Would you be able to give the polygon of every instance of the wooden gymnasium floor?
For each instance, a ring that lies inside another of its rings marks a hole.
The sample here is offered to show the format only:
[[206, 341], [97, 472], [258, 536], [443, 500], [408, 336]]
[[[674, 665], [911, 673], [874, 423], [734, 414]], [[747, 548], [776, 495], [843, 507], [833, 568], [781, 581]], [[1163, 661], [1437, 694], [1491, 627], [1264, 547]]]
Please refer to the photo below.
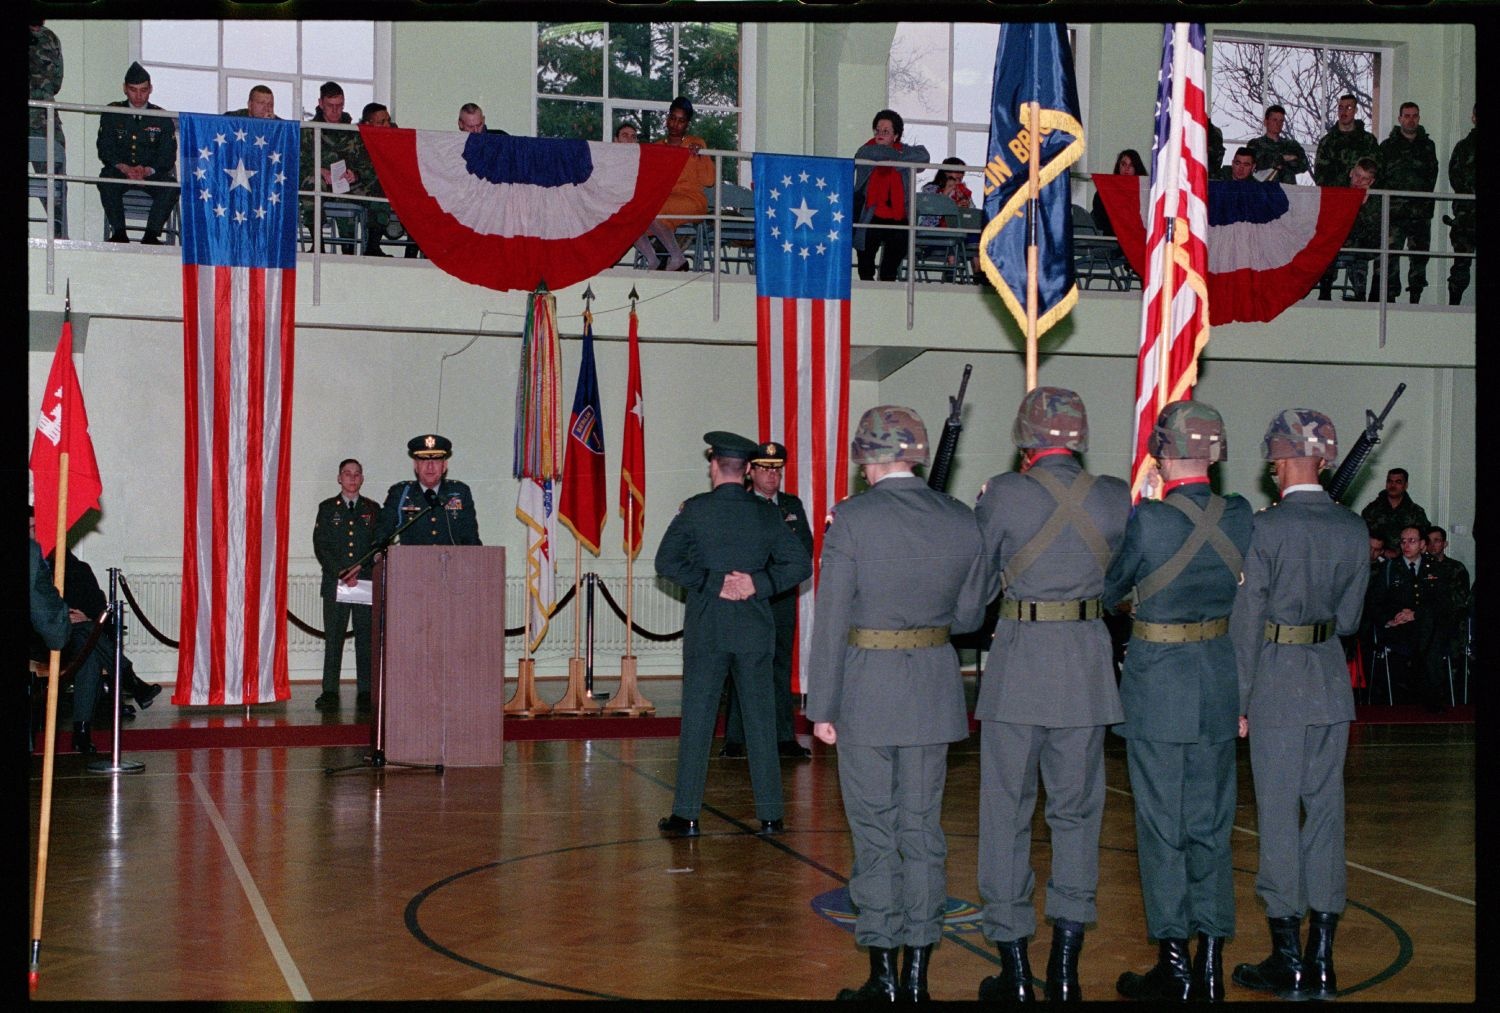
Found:
[[[756, 838], [746, 763], [712, 759], [700, 840], [663, 841], [654, 825], [669, 810], [675, 767], [674, 737], [590, 739], [507, 741], [503, 768], [324, 773], [325, 766], [358, 761], [365, 748], [261, 746], [141, 751], [127, 756], [147, 764], [139, 775], [90, 775], [76, 755], [58, 757], [38, 1000], [275, 1000], [822, 999], [865, 978], [867, 959], [853, 947], [844, 889], [851, 858], [833, 751], [816, 744], [811, 761], [782, 763], [788, 833], [775, 839]], [[1349, 907], [1338, 928], [1337, 965], [1345, 1002], [1473, 1001], [1475, 994], [1475, 740], [1473, 723], [1356, 725], [1347, 764]], [[1155, 960], [1142, 923], [1130, 793], [1121, 739], [1110, 737], [1107, 758], [1108, 799], [1102, 838], [1099, 923], [1088, 935], [1080, 970], [1086, 999], [1115, 999], [1115, 977]], [[932, 997], [968, 1000], [997, 963], [976, 928], [977, 736], [952, 748], [944, 820], [949, 842], [950, 927], [933, 959]], [[1242, 744], [1234, 841], [1239, 935], [1228, 947], [1228, 963], [1260, 959], [1268, 952], [1265, 923], [1253, 890], [1257, 825], [1247, 757]], [[1040, 909], [1050, 851], [1039, 804], [1033, 853]], [[29, 784], [33, 883], [41, 765], [33, 758]], [[1049, 929], [1032, 947], [1041, 973]], [[1261, 998], [1230, 984], [1231, 1002]]]

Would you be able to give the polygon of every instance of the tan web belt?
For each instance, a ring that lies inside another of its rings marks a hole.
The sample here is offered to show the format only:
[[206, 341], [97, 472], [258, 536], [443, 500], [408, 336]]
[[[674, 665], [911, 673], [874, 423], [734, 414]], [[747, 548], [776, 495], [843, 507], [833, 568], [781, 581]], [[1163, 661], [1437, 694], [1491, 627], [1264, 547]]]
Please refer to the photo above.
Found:
[[851, 646], [865, 649], [886, 650], [928, 648], [948, 644], [950, 637], [950, 626], [893, 630], [870, 629], [855, 627], [849, 629], [847, 643]]
[[1146, 622], [1136, 619], [1132, 626], [1132, 636], [1143, 641], [1168, 644], [1201, 642], [1223, 636], [1228, 632], [1229, 624], [1228, 616], [1219, 618], [1183, 624]]
[[1307, 645], [1322, 643], [1330, 638], [1334, 631], [1334, 622], [1332, 619], [1308, 625], [1288, 625], [1266, 622], [1264, 629], [1264, 637], [1266, 641], [1280, 644]]
[[1000, 618], [1025, 622], [1038, 621], [1074, 621], [1098, 619], [1102, 614], [1102, 603], [1098, 598], [1079, 600], [1048, 602], [1001, 599], [999, 613]]

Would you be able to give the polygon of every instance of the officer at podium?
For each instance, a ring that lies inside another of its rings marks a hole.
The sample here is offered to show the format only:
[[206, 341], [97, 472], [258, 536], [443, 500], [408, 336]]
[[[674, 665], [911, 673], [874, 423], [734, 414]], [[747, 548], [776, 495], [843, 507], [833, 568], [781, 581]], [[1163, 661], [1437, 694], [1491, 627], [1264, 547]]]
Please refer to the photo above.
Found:
[[466, 484], [447, 479], [448, 460], [452, 454], [452, 442], [441, 435], [425, 434], [408, 441], [408, 453], [414, 462], [414, 479], [396, 483], [390, 487], [384, 502], [377, 531], [377, 541], [384, 541], [413, 517], [419, 518], [399, 535], [399, 543], [407, 545], [481, 545], [476, 514], [470, 489]]

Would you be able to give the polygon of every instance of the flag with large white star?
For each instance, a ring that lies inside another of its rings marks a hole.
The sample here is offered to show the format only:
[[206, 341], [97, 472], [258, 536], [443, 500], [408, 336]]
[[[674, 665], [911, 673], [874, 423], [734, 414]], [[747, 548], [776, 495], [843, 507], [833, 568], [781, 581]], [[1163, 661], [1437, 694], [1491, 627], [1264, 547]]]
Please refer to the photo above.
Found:
[[[778, 441], [787, 447], [784, 490], [801, 498], [810, 517], [824, 517], [848, 491], [848, 387], [854, 162], [850, 159], [757, 153], [752, 161], [756, 220], [756, 250], [759, 441]], [[805, 674], [799, 670], [811, 633], [815, 574], [800, 593], [793, 685], [806, 692]], [[814, 529], [814, 559], [819, 558], [823, 534], [821, 526]]]
[[183, 253], [185, 461], [183, 579], [178, 675], [172, 702], [179, 705], [244, 705], [285, 700], [290, 696], [286, 651], [286, 586], [290, 491], [289, 458], [292, 398], [299, 137], [296, 122], [182, 113], [180, 120], [181, 201]]

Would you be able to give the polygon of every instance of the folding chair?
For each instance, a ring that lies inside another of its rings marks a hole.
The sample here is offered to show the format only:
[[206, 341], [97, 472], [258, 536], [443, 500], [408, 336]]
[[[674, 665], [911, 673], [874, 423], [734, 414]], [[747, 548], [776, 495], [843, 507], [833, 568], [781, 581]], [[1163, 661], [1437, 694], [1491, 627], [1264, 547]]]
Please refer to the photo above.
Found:
[[[734, 264], [734, 273], [738, 274], [742, 265], [746, 267], [751, 275], [755, 274], [755, 243], [754, 198], [751, 190], [735, 184], [720, 183], [721, 219], [719, 229], [719, 245], [717, 251], [719, 270], [726, 273], [730, 264]], [[733, 212], [736, 218], [721, 217]]]
[[[49, 158], [45, 136], [28, 136], [28, 159], [34, 172], [45, 172], [45, 167], [50, 163], [56, 173], [65, 173], [64, 150], [61, 144], [55, 144], [53, 153]], [[54, 237], [60, 239], [67, 238], [66, 182], [54, 181], [52, 189], [54, 204]], [[46, 222], [48, 218], [48, 181], [44, 178], [28, 177], [28, 197], [37, 198], [41, 203], [42, 210], [39, 217], [28, 217], [29, 222]]]
[[[967, 254], [963, 235], [917, 228], [915, 270], [921, 280], [930, 281], [929, 275], [935, 272], [944, 283], [961, 280], [960, 276], [967, 276]], [[960, 209], [952, 199], [942, 194], [919, 192], [914, 196], [915, 212], [918, 220], [926, 216], [940, 216], [944, 227], [953, 227], [957, 223]]]

